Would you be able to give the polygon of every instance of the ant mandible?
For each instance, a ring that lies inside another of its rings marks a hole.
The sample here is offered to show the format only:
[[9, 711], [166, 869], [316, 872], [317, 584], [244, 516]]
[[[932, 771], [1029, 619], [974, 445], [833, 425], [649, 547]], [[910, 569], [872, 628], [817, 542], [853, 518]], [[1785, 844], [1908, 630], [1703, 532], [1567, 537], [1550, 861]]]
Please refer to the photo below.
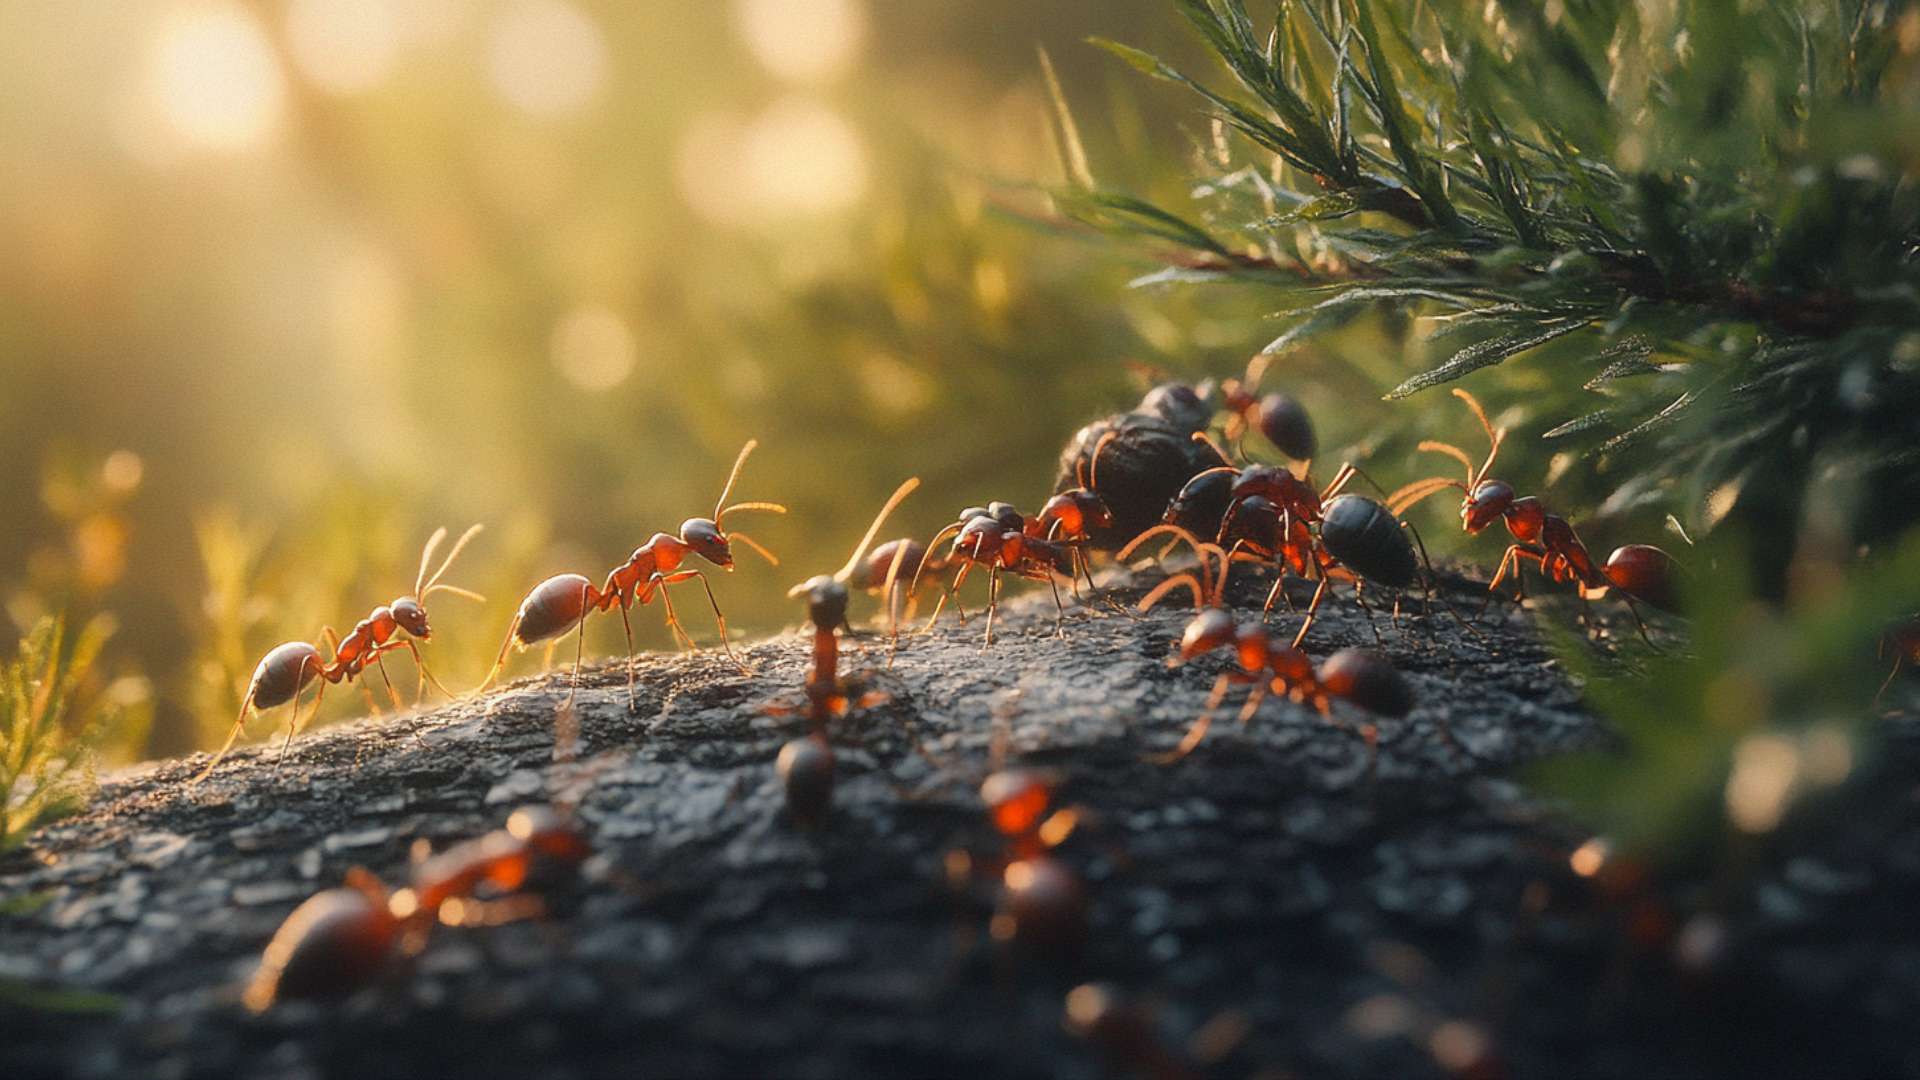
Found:
[[1438, 491], [1454, 487], [1464, 492], [1460, 512], [1465, 532], [1476, 535], [1497, 520], [1503, 520], [1515, 542], [1508, 546], [1488, 587], [1491, 595], [1511, 571], [1517, 583], [1517, 600], [1525, 600], [1522, 560], [1532, 560], [1551, 582], [1575, 581], [1583, 602], [1603, 596], [1609, 588], [1618, 590], [1627, 603], [1643, 641], [1654, 648], [1635, 601], [1643, 601], [1661, 610], [1674, 610], [1674, 561], [1664, 550], [1648, 545], [1625, 545], [1613, 551], [1604, 565], [1597, 565], [1567, 519], [1548, 512], [1536, 496], [1519, 497], [1511, 483], [1487, 477], [1508, 432], [1494, 428], [1479, 401], [1463, 388], [1451, 391], [1471, 409], [1490, 441], [1490, 450], [1478, 468], [1460, 447], [1431, 439], [1417, 444], [1420, 450], [1445, 454], [1460, 462], [1466, 470], [1466, 483], [1447, 477], [1432, 477], [1405, 485], [1387, 498], [1390, 511], [1396, 516]]
[[504, 667], [510, 649], [516, 645], [522, 650], [541, 641], [554, 640], [577, 627], [578, 637], [572, 683], [567, 701], [569, 707], [577, 694], [586, 616], [618, 606], [626, 635], [629, 708], [635, 707], [634, 647], [628, 609], [635, 604], [647, 605], [656, 594], [663, 600], [668, 627], [691, 649], [698, 649], [676, 616], [666, 586], [693, 578], [700, 580], [714, 613], [723, 648], [744, 673], [747, 669], [733, 653], [723, 615], [704, 571], [680, 566], [691, 553], [726, 571], [733, 570], [732, 541], [740, 541], [776, 567], [779, 559], [745, 533], [724, 531], [724, 518], [730, 513], [753, 510], [785, 514], [786, 506], [770, 502], [725, 503], [757, 440], [749, 440], [742, 448], [716, 504], [712, 518], [690, 518], [681, 524], [678, 536], [658, 532], [632, 554], [626, 562], [610, 571], [599, 589], [585, 576], [566, 572], [543, 581], [524, 598], [510, 624], [494, 666], [476, 692], [486, 690]]
[[317, 647], [305, 642], [286, 642], [270, 651], [255, 668], [233, 729], [213, 758], [188, 786], [196, 785], [210, 775], [243, 731], [249, 710], [265, 711], [293, 701], [286, 743], [299, 731], [299, 694], [316, 678], [323, 680], [309, 715], [316, 715], [327, 684], [352, 680], [362, 674], [369, 661], [378, 665], [396, 707], [401, 704], [385, 668], [383, 654], [403, 647], [411, 653], [422, 681], [416, 693], [423, 695], [427, 682], [452, 697], [427, 668], [415, 642], [431, 640], [431, 631], [423, 601], [434, 592], [448, 592], [475, 600], [485, 598], [441, 580], [466, 545], [483, 527], [477, 523], [464, 533], [429, 578], [428, 567], [434, 553], [448, 531], [443, 527], [435, 532], [424, 547], [413, 591], [373, 610], [342, 639], [336, 641], [332, 627], [323, 627], [323, 634], [335, 653], [332, 662], [324, 662]]
[[[789, 590], [789, 597], [806, 597], [809, 624], [813, 627], [812, 662], [806, 678], [804, 711], [810, 731], [783, 746], [775, 764], [792, 814], [803, 823], [816, 824], [826, 813], [833, 791], [833, 756], [826, 732], [827, 722], [845, 715], [851, 708], [877, 704], [885, 695], [862, 694], [860, 685], [839, 675], [839, 629], [847, 626], [848, 582], [862, 566], [867, 549], [891, 512], [920, 485], [918, 478], [909, 478], [896, 489], [866, 530], [847, 562], [833, 576], [817, 575]], [[893, 545], [892, 560], [882, 574], [881, 585], [891, 619], [893, 586], [910, 549]], [[768, 710], [778, 715], [792, 710], [776, 705]]]

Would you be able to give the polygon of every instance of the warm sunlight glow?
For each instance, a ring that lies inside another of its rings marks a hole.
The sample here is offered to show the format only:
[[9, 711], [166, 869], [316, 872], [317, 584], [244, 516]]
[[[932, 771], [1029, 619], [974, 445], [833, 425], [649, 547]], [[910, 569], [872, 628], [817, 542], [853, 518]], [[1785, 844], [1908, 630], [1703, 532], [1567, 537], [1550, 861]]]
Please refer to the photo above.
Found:
[[735, 7], [736, 26], [750, 52], [775, 76], [797, 82], [822, 82], [846, 73], [856, 59], [865, 39], [867, 18], [861, 0], [737, 0]]
[[238, 149], [256, 144], [276, 130], [284, 107], [285, 89], [283, 78], [261, 29], [253, 18], [236, 9], [223, 6], [181, 9], [164, 22], [152, 53], [149, 85], [162, 117], [185, 141], [214, 149]]
[[635, 366], [637, 349], [634, 337], [624, 320], [610, 309], [596, 305], [584, 305], [568, 313], [556, 325], [552, 338], [551, 351], [553, 362], [562, 375], [583, 391], [600, 391], [610, 389], [627, 379]]
[[864, 192], [867, 176], [865, 157], [857, 132], [836, 112], [820, 102], [799, 98], [790, 98], [773, 104], [747, 127], [742, 148], [742, 167], [752, 194], [771, 211], [824, 212], [843, 209], [855, 203]]
[[736, 226], [785, 221], [796, 215], [830, 213], [855, 205], [865, 193], [868, 177], [865, 152], [858, 134], [839, 113], [819, 102], [800, 96], [779, 100], [745, 125], [725, 114], [713, 113], [698, 117], [683, 136], [677, 151], [676, 169], [679, 188], [686, 203], [711, 222]]
[[1725, 799], [1728, 816], [1737, 827], [1749, 833], [1765, 833], [1776, 827], [1784, 814], [1801, 771], [1801, 756], [1796, 746], [1786, 738], [1775, 735], [1758, 735], [1745, 738], [1735, 748], [1733, 769], [1726, 783]]
[[510, 0], [492, 22], [487, 66], [493, 86], [506, 101], [527, 114], [539, 117], [556, 117], [576, 113], [594, 101], [604, 85], [608, 61], [606, 45], [599, 27], [578, 8], [564, 0]]
[[287, 9], [286, 31], [289, 50], [300, 73], [321, 89], [344, 96], [369, 90], [383, 80], [393, 68], [402, 28], [393, 0], [294, 0]]

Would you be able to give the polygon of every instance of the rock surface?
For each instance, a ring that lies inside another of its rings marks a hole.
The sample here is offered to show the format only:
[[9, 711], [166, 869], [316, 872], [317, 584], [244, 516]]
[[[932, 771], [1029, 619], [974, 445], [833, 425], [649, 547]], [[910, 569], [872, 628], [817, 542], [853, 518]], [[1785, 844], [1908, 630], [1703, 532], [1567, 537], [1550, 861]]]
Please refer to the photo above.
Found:
[[[1045, 589], [1004, 606], [992, 650], [981, 652], [979, 619], [910, 639], [887, 670], [884, 638], [862, 637], [845, 664], [872, 668], [890, 700], [834, 728], [837, 809], [824, 829], [802, 830], [786, 817], [772, 762], [803, 723], [764, 710], [796, 699], [809, 648], [797, 634], [744, 647], [750, 677], [713, 652], [643, 659], [633, 712], [619, 662], [589, 667], [576, 705], [578, 740], [555, 739], [566, 674], [530, 677], [483, 698], [304, 734], [280, 763], [277, 747], [238, 751], [200, 788], [184, 786], [205, 758], [162, 763], [108, 779], [88, 812], [46, 829], [0, 867], [0, 897], [35, 897], [33, 910], [0, 917], [0, 980], [112, 994], [113, 1013], [59, 1012], [0, 1002], [0, 1074], [10, 1077], [795, 1075], [1104, 1075], [1100, 1052], [1062, 1027], [1066, 991], [1090, 979], [1113, 984], [1141, 1007], [1164, 1046], [1201, 1076], [1706, 1076], [1850, 1062], [1849, 1074], [1911, 1070], [1901, 1013], [1920, 1001], [1920, 944], [1907, 926], [1920, 852], [1911, 800], [1848, 832], [1856, 840], [1762, 882], [1742, 922], [1692, 929], [1698, 948], [1752, 983], [1676, 976], [1661, 952], [1634, 947], [1634, 906], [1599, 894], [1568, 869], [1567, 854], [1587, 836], [1522, 788], [1514, 772], [1538, 757], [1610, 745], [1523, 615], [1490, 616], [1476, 638], [1439, 614], [1379, 622], [1387, 654], [1412, 678], [1420, 703], [1405, 721], [1381, 721], [1377, 764], [1353, 729], [1366, 718], [1336, 706], [1335, 722], [1273, 700], [1243, 729], [1227, 714], [1193, 756], [1167, 767], [1142, 758], [1174, 745], [1203, 704], [1224, 657], [1170, 669], [1164, 661], [1187, 615], [1171, 603], [1138, 620], [1099, 606], [1069, 609], [1062, 639]], [[487, 928], [443, 929], [381, 982], [335, 1005], [296, 1003], [253, 1017], [237, 1001], [262, 946], [294, 904], [360, 865], [398, 883], [418, 838], [440, 847], [499, 826], [514, 806], [551, 800], [574, 806], [599, 854], [547, 918]], [[1088, 885], [1090, 934], [1073, 954], [1040, 956], [991, 942], [986, 908], [945, 884], [948, 851], [993, 852], [976, 793], [998, 740], [1009, 762], [1057, 768], [1090, 822], [1060, 852]], [[1374, 640], [1357, 607], [1335, 600], [1309, 643], [1316, 655]]]

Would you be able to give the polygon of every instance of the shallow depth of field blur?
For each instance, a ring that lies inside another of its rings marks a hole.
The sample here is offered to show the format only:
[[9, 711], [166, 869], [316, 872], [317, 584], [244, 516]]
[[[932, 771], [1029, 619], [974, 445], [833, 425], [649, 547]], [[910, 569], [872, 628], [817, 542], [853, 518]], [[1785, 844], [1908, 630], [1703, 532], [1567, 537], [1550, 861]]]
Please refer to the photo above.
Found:
[[[729, 463], [748, 436], [762, 440], [735, 497], [786, 501], [792, 515], [736, 522], [783, 557], [776, 571], [748, 557], [717, 589], [736, 628], [757, 635], [798, 621], [784, 588], [839, 563], [885, 492], [911, 472], [928, 482], [898, 520], [923, 536], [966, 502], [1043, 495], [1059, 445], [1080, 421], [1138, 396], [1124, 361], [1225, 374], [1261, 343], [1259, 323], [1178, 295], [1128, 293], [1131, 266], [1108, 245], [1026, 219], [1019, 185], [1061, 178], [1039, 50], [1049, 53], [1069, 97], [1103, 117], [1084, 137], [1112, 180], [1148, 194], [1177, 182], [1197, 116], [1177, 92], [1141, 81], [1081, 40], [1117, 33], [1180, 57], [1198, 46], [1161, 4], [1107, 0], [875, 3], [865, 0], [738, 0], [709, 4], [580, 0], [281, 0], [93, 5], [30, 0], [0, 8], [0, 224], [0, 596], [17, 632], [49, 613], [113, 620], [101, 689], [121, 717], [107, 762], [181, 753], [223, 736], [256, 659], [275, 643], [341, 628], [410, 587], [421, 544], [436, 525], [487, 524], [448, 580], [487, 593], [487, 604], [436, 596], [429, 658], [449, 687], [477, 683], [525, 589], [553, 572], [605, 573], [652, 533], [709, 511]], [[646, 647], [670, 646], [655, 609], [635, 620]], [[696, 588], [683, 609], [696, 636], [714, 639]], [[589, 627], [590, 648], [619, 649], [617, 619]], [[328, 695], [325, 719], [365, 710], [353, 691]]]

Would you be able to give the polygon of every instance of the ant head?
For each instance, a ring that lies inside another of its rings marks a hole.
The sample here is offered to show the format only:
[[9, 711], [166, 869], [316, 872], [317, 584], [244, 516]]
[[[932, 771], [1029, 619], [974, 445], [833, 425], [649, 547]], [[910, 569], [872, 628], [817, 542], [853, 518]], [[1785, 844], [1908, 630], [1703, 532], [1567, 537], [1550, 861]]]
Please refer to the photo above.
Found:
[[1223, 608], [1211, 607], [1201, 611], [1188, 624], [1183, 633], [1180, 645], [1180, 655], [1183, 660], [1189, 660], [1221, 646], [1235, 639], [1236, 629], [1231, 614]]
[[953, 539], [952, 554], [962, 555], [978, 561], [990, 558], [998, 552], [1004, 543], [1006, 534], [1001, 524], [991, 516], [984, 513], [967, 519], [965, 524]]
[[393, 601], [389, 608], [395, 621], [411, 636], [424, 641], [430, 639], [431, 633], [426, 612], [420, 602], [414, 597], [404, 597]]
[[980, 797], [986, 805], [995, 828], [1005, 836], [1026, 835], [1038, 826], [1049, 807], [1059, 778], [1046, 772], [1022, 769], [1005, 769], [989, 775], [980, 787]]
[[828, 575], [816, 575], [789, 591], [789, 596], [805, 596], [809, 621], [818, 629], [830, 631], [846, 622], [849, 594], [844, 582]]
[[1510, 484], [1499, 480], [1487, 480], [1478, 484], [1463, 500], [1461, 514], [1466, 532], [1477, 534], [1502, 516], [1515, 500], [1515, 492]]
[[733, 569], [734, 561], [729, 537], [714, 520], [705, 518], [691, 518], [682, 523], [679, 530], [680, 540], [695, 553], [715, 565], [728, 570]]

